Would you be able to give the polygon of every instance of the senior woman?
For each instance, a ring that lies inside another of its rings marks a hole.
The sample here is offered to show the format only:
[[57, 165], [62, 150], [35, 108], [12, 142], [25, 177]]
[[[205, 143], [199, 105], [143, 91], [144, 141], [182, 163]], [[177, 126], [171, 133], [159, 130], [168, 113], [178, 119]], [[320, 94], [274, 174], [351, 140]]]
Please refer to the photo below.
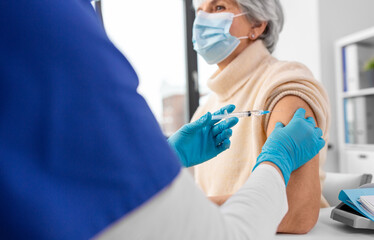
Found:
[[[294, 62], [286, 62], [275, 59], [271, 54], [274, 50], [283, 26], [283, 13], [279, 0], [194, 0], [194, 4], [197, 11], [193, 32], [193, 41], [195, 50], [210, 64], [217, 64], [218, 69], [208, 81], [208, 85], [212, 92], [205, 105], [199, 107], [192, 120], [199, 118], [202, 114], [230, 103], [237, 106], [237, 111], [241, 111], [253, 109], [264, 109], [272, 111], [270, 115], [243, 119], [238, 123], [231, 139], [232, 143], [231, 149], [210, 161], [195, 167], [194, 171], [196, 181], [211, 200], [220, 205], [240, 188], [251, 173], [263, 145], [275, 126], [276, 122], [288, 123], [291, 119], [295, 110], [301, 107], [307, 110], [307, 117], [313, 117], [324, 134], [324, 138], [328, 139], [329, 116], [330, 112], [328, 98], [324, 89], [314, 78], [312, 74], [304, 65]], [[299, 233], [305, 233], [312, 229], [317, 220], [320, 206], [328, 206], [321, 193], [321, 188], [324, 176], [321, 168], [326, 158], [326, 147], [308, 163], [292, 174], [288, 184], [287, 191], [289, 210], [278, 228], [278, 232]]]

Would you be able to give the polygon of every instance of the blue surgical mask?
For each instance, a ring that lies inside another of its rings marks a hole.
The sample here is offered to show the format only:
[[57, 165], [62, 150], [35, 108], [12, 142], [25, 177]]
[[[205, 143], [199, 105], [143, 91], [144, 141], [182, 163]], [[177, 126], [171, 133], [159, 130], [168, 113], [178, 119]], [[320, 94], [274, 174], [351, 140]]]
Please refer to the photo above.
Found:
[[228, 12], [216, 13], [210, 14], [203, 11], [199, 11], [194, 22], [193, 29], [193, 42], [194, 48], [197, 53], [203, 57], [208, 64], [215, 64], [219, 63], [225, 59], [237, 48], [240, 43], [240, 39], [245, 39], [249, 37], [242, 37], [238, 38], [233, 36], [229, 32], [234, 18], [245, 14], [247, 13], [243, 13], [236, 15]]

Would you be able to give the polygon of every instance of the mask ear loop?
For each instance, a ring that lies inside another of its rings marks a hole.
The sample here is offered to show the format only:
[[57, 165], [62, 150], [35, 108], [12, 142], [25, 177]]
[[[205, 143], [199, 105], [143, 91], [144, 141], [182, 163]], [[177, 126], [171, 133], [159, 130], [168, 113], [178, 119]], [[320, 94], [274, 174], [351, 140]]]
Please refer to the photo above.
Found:
[[240, 13], [236, 15], [234, 15], [234, 18], [237, 17], [245, 15], [250, 12], [242, 12], [244, 13]]
[[[234, 18], [237, 17], [245, 15], [250, 12], [242, 12], [244, 13], [240, 13], [236, 15], [234, 15]], [[238, 37], [239, 40], [245, 39], [249, 39], [249, 37], [248, 36], [244, 36], [242, 37]]]
[[249, 39], [249, 37], [248, 36], [244, 36], [242, 37], [238, 37], [239, 40], [245, 39]]

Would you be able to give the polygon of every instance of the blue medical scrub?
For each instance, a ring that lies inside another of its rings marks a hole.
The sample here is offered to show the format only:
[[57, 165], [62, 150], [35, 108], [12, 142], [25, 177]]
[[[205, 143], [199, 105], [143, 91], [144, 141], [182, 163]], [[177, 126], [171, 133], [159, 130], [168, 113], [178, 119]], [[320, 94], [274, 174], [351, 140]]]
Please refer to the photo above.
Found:
[[41, 0], [2, 0], [0, 4], [0, 215], [0, 239], [88, 239], [109, 225], [145, 202], [169, 184], [180, 171], [180, 164], [169, 148], [155, 119], [143, 98], [136, 92], [138, 81], [136, 74], [127, 60], [110, 42], [88, 0], [65, 0], [61, 1]]

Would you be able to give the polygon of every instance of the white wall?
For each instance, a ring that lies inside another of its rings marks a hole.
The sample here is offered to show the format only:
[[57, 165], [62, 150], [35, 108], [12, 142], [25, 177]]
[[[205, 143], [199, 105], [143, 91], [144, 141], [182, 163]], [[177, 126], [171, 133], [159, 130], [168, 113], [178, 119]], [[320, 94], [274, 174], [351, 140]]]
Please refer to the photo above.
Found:
[[330, 135], [331, 143], [333, 143], [334, 147], [328, 154], [329, 161], [326, 162], [326, 169], [329, 170], [334, 171], [338, 169], [338, 145], [337, 124], [334, 124], [337, 122], [336, 97], [335, 71], [334, 44], [337, 39], [364, 29], [374, 26], [374, 13], [373, 15], [374, 4], [374, 0], [320, 0], [319, 7], [320, 40], [321, 46], [321, 57], [320, 61], [321, 65], [322, 80], [328, 92], [332, 107], [332, 121]]
[[320, 68], [320, 44], [318, 40], [319, 38], [319, 27], [317, 15], [318, 15], [318, 0], [280, 0], [283, 7], [285, 18], [284, 27], [280, 35], [280, 38], [276, 50], [273, 54], [276, 57], [281, 60], [296, 61], [303, 63], [312, 71], [316, 79], [320, 80], [321, 73]]
[[332, 114], [329, 143], [333, 145], [333, 149], [329, 150], [325, 167], [327, 171], [337, 172], [339, 168], [338, 161], [338, 142], [336, 118], [336, 96], [334, 46], [335, 41], [340, 38], [358, 31], [364, 29], [374, 26], [374, 13], [373, 15], [374, 4], [374, 0], [281, 0], [285, 14], [285, 27], [281, 34], [279, 43], [274, 54], [278, 59], [293, 61], [298, 61], [306, 65], [311, 69], [317, 80], [321, 81], [328, 93], [330, 98]]

